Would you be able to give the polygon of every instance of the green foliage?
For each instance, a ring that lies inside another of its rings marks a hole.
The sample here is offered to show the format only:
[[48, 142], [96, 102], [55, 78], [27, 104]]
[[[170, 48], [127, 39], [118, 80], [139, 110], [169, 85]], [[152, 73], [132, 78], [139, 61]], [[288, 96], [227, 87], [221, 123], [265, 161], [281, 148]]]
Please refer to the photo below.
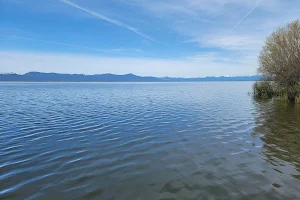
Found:
[[259, 81], [261, 82], [256, 82], [253, 86], [254, 96], [257, 98], [272, 98], [274, 95], [274, 90], [271, 82], [267, 81]]

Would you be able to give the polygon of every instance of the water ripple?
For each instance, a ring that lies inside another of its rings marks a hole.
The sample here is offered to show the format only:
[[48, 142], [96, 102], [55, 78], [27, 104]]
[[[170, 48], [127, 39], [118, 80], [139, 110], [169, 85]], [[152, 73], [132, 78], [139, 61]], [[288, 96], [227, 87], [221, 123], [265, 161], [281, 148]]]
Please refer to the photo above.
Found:
[[300, 161], [299, 157], [300, 147], [300, 106], [269, 101], [255, 102], [247, 95], [252, 83], [244, 82], [212, 83], [109, 83], [0, 83], [0, 199], [133, 199], [294, 199], [300, 199]]

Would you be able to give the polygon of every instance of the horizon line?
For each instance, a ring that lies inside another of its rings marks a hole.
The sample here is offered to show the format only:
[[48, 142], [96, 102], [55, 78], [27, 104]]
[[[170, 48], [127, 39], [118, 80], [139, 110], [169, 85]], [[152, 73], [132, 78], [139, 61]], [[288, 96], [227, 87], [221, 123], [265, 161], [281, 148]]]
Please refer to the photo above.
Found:
[[213, 77], [216, 78], [222, 78], [220, 77], [226, 78], [245, 77], [249, 77], [262, 76], [258, 74], [248, 75], [242, 75], [230, 76], [226, 75], [216, 76], [212, 75], [199, 77], [181, 77], [163, 76], [153, 76], [149, 75], [145, 76], [139, 75], [132, 73], [119, 74], [109, 73], [94, 74], [76, 73], [68, 73], [50, 72], [44, 72], [34, 71], [30, 71], [22, 74], [21, 74], [13, 72], [6, 72], [8, 73], [1, 72], [0, 75], [19, 75], [23, 76], [30, 73], [50, 74], [65, 75], [82, 75], [86, 76], [105, 75], [110, 75], [121, 76], [132, 75], [140, 77], [144, 77], [161, 78], [172, 78], [177, 79], [175, 78], [188, 79], [207, 78]]

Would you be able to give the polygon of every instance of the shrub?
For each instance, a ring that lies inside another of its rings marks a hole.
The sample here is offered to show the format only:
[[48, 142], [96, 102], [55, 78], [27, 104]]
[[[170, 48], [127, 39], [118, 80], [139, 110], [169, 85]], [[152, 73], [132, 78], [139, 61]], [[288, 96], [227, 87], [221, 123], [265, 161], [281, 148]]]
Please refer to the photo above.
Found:
[[262, 81], [254, 83], [253, 87], [254, 95], [257, 98], [269, 98], [273, 97], [274, 93], [273, 87], [271, 82], [267, 81]]
[[263, 98], [269, 98], [275, 95], [284, 99], [288, 99], [291, 101], [299, 101], [300, 93], [300, 20], [296, 20], [285, 26], [287, 27], [279, 28], [272, 33], [267, 39], [264, 47], [259, 56], [259, 62], [260, 66], [258, 72], [272, 80], [272, 82], [269, 81], [259, 82], [254, 85], [254, 93], [256, 97]]
[[286, 27], [280, 28], [273, 32], [267, 39], [266, 43], [261, 52], [259, 58], [260, 66], [258, 71], [265, 76], [272, 77], [274, 81], [275, 81], [282, 86], [286, 87], [290, 87], [296, 85], [300, 80], [300, 20], [296, 20], [288, 24]]

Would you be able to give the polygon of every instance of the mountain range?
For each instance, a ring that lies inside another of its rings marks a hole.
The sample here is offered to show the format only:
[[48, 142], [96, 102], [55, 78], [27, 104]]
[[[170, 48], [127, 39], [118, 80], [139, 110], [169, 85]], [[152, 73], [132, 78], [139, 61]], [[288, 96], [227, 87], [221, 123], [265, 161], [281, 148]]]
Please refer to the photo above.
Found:
[[224, 76], [218, 77], [213, 76], [201, 78], [183, 78], [161, 77], [139, 76], [132, 74], [119, 75], [111, 74], [97, 74], [93, 75], [75, 74], [68, 74], [50, 73], [34, 72], [31, 72], [21, 75], [13, 73], [0, 74], [0, 81], [10, 81], [33, 82], [190, 82], [213, 81], [256, 81], [261, 79], [261, 76], [257, 75], [253, 76], [238, 76], [228, 77]]

